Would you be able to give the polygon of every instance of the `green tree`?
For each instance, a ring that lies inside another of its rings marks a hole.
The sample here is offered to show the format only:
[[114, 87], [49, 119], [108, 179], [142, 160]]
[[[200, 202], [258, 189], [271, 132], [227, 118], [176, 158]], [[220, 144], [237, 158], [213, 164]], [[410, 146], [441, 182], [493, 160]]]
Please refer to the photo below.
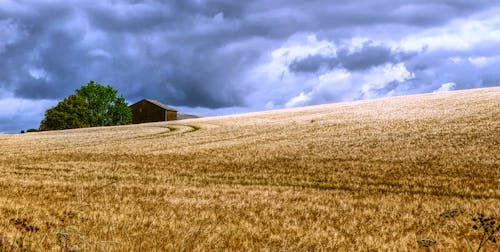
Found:
[[54, 107], [46, 111], [45, 116], [40, 125], [40, 130], [53, 130], [66, 129], [88, 127], [91, 125], [89, 123], [91, 116], [90, 110], [88, 105], [83, 98], [77, 95], [70, 95]]
[[58, 105], [46, 111], [45, 116], [40, 125], [40, 130], [51, 130], [77, 128], [100, 126], [108, 126], [128, 124], [132, 123], [132, 114], [131, 110], [123, 97], [118, 97], [115, 89], [110, 86], [104, 86], [93, 81], [88, 83], [75, 91], [76, 94], [71, 95], [58, 103]]
[[122, 96], [118, 97], [117, 92], [114, 88], [108, 85], [104, 86], [91, 80], [87, 85], [83, 86], [76, 90], [76, 94], [84, 98], [84, 99], [89, 106], [91, 114], [90, 126], [108, 126], [128, 124], [132, 123], [132, 113], [125, 100]]

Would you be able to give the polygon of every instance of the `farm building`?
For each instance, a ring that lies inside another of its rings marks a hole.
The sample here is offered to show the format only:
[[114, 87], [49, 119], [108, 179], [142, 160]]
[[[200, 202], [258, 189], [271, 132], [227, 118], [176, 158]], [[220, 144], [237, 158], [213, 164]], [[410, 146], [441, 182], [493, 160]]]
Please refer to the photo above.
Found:
[[137, 102], [129, 106], [131, 108], [133, 115], [133, 124], [152, 122], [167, 121], [177, 120], [177, 111], [174, 109], [165, 105], [158, 101], [154, 100], [146, 99]]

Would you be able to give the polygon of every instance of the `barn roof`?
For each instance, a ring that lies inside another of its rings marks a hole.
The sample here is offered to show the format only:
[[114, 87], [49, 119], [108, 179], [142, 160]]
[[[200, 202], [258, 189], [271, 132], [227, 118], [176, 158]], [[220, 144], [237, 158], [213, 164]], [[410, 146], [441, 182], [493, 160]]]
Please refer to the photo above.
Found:
[[149, 102], [157, 106], [169, 111], [178, 111], [174, 109], [156, 100], [148, 99], [144, 99], [136, 103], [134, 104], [136, 104], [140, 102], [145, 101]]

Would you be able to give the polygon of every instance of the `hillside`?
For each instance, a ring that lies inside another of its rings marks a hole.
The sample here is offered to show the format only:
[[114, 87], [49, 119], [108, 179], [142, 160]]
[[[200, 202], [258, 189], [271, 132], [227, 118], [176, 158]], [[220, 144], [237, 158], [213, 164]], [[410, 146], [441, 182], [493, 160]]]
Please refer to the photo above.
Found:
[[177, 120], [193, 119], [200, 118], [201, 116], [194, 115], [190, 114], [178, 113], [177, 116]]
[[[288, 251], [306, 250], [369, 251], [414, 251], [418, 249], [417, 239], [430, 237], [438, 241], [434, 248], [444, 251], [463, 250], [467, 248], [463, 235], [478, 245], [479, 233], [472, 232], [470, 217], [479, 212], [500, 216], [500, 87], [334, 104], [230, 116], [190, 119], [174, 122], [8, 135], [0, 135], [0, 239], [3, 244], [14, 244], [15, 240], [24, 237], [24, 245], [35, 250], [58, 250], [62, 247], [88, 250], [113, 251], [210, 250], [218, 249]], [[456, 220], [467, 229], [464, 234], [454, 226], [453, 221], [438, 216], [448, 208], [459, 208], [464, 212]], [[37, 227], [37, 231], [24, 231], [22, 223], [25, 217], [25, 226]], [[499, 251], [500, 245], [487, 244], [488, 251]]]

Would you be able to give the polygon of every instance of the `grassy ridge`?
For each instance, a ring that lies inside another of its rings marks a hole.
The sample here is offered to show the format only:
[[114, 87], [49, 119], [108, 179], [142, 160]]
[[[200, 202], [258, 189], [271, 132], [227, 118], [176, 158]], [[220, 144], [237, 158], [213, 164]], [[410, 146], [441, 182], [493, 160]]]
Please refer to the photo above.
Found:
[[[449, 207], [460, 207], [468, 214], [483, 211], [500, 217], [500, 88], [491, 88], [456, 92], [334, 104], [233, 116], [193, 119], [174, 122], [0, 136], [0, 236], [9, 245], [24, 236], [24, 245], [34, 250], [82, 249], [87, 250], [216, 250], [222, 248], [241, 250], [269, 250], [414, 251], [418, 249], [416, 239], [430, 237], [439, 241], [433, 248], [440, 250], [462, 250], [468, 248], [461, 238], [464, 234], [474, 238], [474, 232], [463, 233], [438, 216]], [[15, 219], [26, 219], [26, 226], [38, 227], [37, 231], [22, 231]], [[499, 250], [498, 245], [488, 244], [490, 251]], [[461, 224], [466, 225], [470, 220], [463, 218]]]

